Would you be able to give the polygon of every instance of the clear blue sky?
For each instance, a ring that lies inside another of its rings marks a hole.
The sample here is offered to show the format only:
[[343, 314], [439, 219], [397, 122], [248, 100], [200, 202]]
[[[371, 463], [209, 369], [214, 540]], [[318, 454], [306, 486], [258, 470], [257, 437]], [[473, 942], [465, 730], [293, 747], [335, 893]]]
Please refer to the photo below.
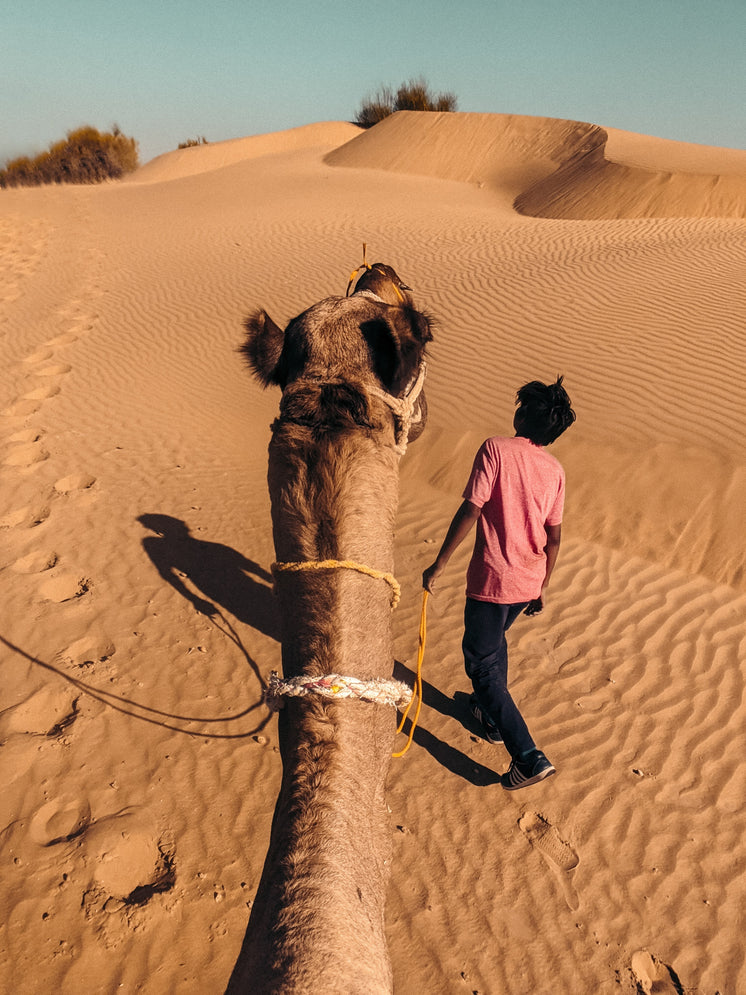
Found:
[[746, 0], [373, 0], [43, 0], [0, 0], [0, 163], [17, 154], [36, 154], [83, 122], [105, 130], [115, 122], [139, 142], [142, 162], [176, 147], [181, 140], [202, 135], [213, 141], [272, 131], [324, 120], [352, 120], [364, 95], [422, 74], [434, 89], [455, 92], [461, 111], [514, 113], [576, 119], [676, 140], [738, 148], [746, 148]]

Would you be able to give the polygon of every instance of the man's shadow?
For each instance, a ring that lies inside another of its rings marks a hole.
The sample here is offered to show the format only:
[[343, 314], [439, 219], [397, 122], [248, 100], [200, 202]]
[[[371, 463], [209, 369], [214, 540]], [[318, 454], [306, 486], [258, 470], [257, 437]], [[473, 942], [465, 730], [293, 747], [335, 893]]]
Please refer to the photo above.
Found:
[[[419, 724], [414, 729], [413, 741], [430, 753], [432, 757], [448, 770], [477, 786], [486, 786], [498, 783], [501, 776], [491, 768], [482, 764], [440, 739]], [[469, 710], [469, 695], [457, 691], [452, 699], [443, 694], [438, 688], [423, 680], [423, 704], [445, 715], [455, 719], [470, 733], [478, 735], [478, 727]], [[415, 673], [399, 661], [395, 661], [394, 678], [414, 686]], [[490, 753], [488, 755], [491, 763], [499, 762], [499, 757]], [[415, 713], [412, 709], [410, 716]]]
[[278, 641], [280, 637], [279, 617], [270, 573], [229, 546], [194, 538], [187, 524], [180, 519], [164, 514], [148, 513], [139, 516], [138, 521], [153, 533], [143, 539], [143, 547], [163, 579], [194, 606], [197, 611], [213, 619], [224, 609], [237, 620]]

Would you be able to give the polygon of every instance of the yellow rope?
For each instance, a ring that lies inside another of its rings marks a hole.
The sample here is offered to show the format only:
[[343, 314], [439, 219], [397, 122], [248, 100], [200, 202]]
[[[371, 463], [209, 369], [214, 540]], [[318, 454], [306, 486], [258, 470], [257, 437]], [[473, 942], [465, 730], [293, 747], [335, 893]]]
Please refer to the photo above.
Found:
[[367, 261], [367, 245], [364, 241], [363, 246], [363, 263], [351, 273], [347, 287], [346, 296], [348, 296], [351, 288], [358, 274], [362, 270], [370, 270], [371, 268]]
[[423, 596], [419, 632], [417, 666], [415, 684], [415, 693], [407, 706], [397, 729], [397, 734], [402, 731], [413, 701], [417, 698], [417, 706], [414, 717], [410, 722], [410, 728], [406, 745], [401, 751], [391, 754], [395, 758], [401, 758], [410, 747], [421, 709], [423, 697], [422, 684], [422, 671], [426, 642], [426, 609], [429, 591], [423, 589]]
[[376, 579], [382, 579], [388, 583], [392, 591], [391, 611], [397, 607], [401, 597], [401, 587], [393, 574], [375, 569], [351, 560], [336, 560], [330, 559], [321, 561], [275, 562], [270, 569], [274, 572], [285, 571], [298, 572], [296, 571], [316, 570], [351, 569]]
[[[319, 561], [274, 562], [271, 567], [272, 573], [284, 571], [296, 572], [308, 570], [343, 569], [351, 569], [374, 578], [386, 580], [392, 590], [392, 610], [396, 608], [402, 595], [399, 583], [391, 573], [380, 571], [354, 561], [323, 560]], [[391, 755], [395, 758], [400, 758], [407, 752], [412, 742], [422, 705], [423, 696], [422, 681], [422, 671], [426, 642], [426, 610], [429, 591], [423, 590], [422, 606], [419, 630], [417, 663], [414, 693], [403, 713], [401, 720], [397, 729], [397, 734], [401, 732], [416, 697], [417, 703], [414, 718], [410, 720], [410, 726], [407, 742], [402, 750]]]

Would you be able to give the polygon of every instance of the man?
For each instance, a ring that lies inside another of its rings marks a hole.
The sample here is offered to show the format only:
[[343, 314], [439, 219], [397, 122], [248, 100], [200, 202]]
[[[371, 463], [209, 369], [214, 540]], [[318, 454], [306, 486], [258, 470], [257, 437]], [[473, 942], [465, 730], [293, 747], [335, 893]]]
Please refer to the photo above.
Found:
[[566, 479], [561, 464], [544, 449], [563, 433], [576, 419], [560, 377], [549, 386], [535, 380], [518, 390], [513, 438], [495, 437], [485, 440], [478, 453], [460, 505], [451, 523], [435, 562], [423, 574], [423, 587], [431, 592], [454, 551], [477, 524], [476, 540], [467, 576], [463, 648], [466, 672], [472, 682], [471, 711], [482, 725], [484, 737], [491, 743], [504, 743], [512, 758], [509, 770], [500, 779], [504, 789], [513, 790], [533, 784], [555, 773], [553, 765], [535, 743], [507, 688], [508, 653], [505, 633], [521, 611], [533, 616], [543, 610], [545, 592], [558, 556]]

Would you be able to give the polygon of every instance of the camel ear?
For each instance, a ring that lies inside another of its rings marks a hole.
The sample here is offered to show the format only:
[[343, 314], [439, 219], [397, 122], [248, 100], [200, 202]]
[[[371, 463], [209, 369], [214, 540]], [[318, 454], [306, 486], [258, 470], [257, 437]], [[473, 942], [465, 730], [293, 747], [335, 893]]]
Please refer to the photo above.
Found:
[[245, 319], [244, 324], [247, 334], [246, 340], [240, 348], [251, 370], [264, 386], [281, 385], [280, 361], [285, 337], [283, 330], [278, 327], [264, 310], [259, 310]]
[[432, 340], [431, 321], [427, 315], [410, 306], [388, 308], [381, 316], [361, 324], [361, 331], [368, 344], [375, 373], [386, 389], [397, 396], [410, 382], [417, 375], [427, 343]]

